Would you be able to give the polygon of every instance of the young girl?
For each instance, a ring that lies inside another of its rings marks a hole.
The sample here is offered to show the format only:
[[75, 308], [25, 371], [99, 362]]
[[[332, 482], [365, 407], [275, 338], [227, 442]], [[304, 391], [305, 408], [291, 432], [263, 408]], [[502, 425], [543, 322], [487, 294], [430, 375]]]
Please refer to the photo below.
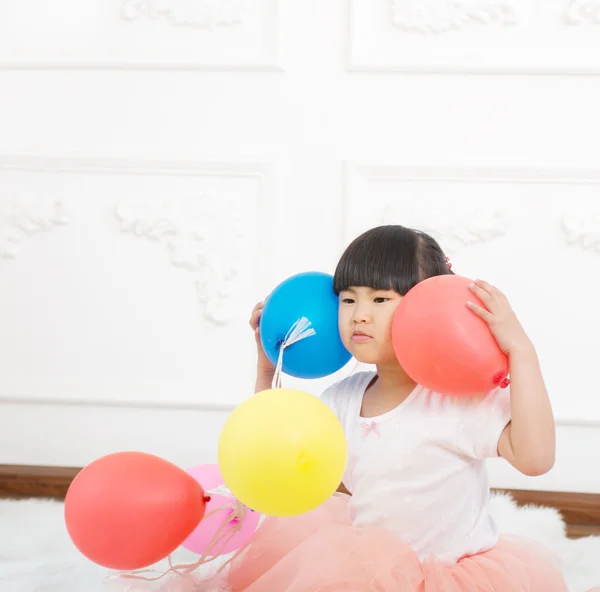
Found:
[[[358, 372], [327, 389], [322, 398], [342, 422], [348, 442], [348, 465], [338, 494], [313, 512], [292, 518], [267, 518], [250, 544], [233, 559], [227, 581], [233, 592], [361, 592], [561, 592], [567, 589], [555, 560], [546, 550], [531, 541], [501, 536], [488, 511], [489, 488], [484, 459], [501, 456], [525, 475], [542, 475], [554, 464], [555, 432], [552, 412], [535, 349], [501, 291], [481, 280], [470, 287], [486, 307], [468, 303], [470, 310], [488, 324], [500, 348], [509, 357], [511, 386], [474, 398], [456, 398], [430, 391], [412, 380], [398, 363], [391, 344], [391, 324], [395, 309], [408, 290], [426, 278], [452, 272], [438, 243], [426, 234], [399, 226], [383, 226], [365, 232], [346, 249], [335, 271], [334, 288], [339, 297], [339, 329], [343, 343], [359, 362], [376, 365], [376, 372]], [[261, 303], [255, 308], [250, 322], [255, 331], [258, 347], [257, 391], [270, 388], [274, 370], [260, 347], [259, 323]]]

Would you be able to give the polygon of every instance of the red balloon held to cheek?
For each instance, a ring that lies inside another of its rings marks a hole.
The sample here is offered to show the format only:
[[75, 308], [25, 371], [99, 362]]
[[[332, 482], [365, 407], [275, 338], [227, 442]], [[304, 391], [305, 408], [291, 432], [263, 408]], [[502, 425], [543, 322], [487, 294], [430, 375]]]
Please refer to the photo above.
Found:
[[183, 470], [163, 459], [149, 454], [137, 452], [120, 452], [102, 457], [84, 468], [72, 482], [65, 499], [65, 518], [68, 532], [74, 544], [85, 557], [102, 566], [117, 570], [133, 570], [149, 566], [165, 558], [181, 545], [197, 526], [204, 516], [206, 505], [204, 490], [199, 483]]
[[486, 322], [474, 314], [467, 306], [469, 300], [484, 306], [468, 287], [473, 280], [455, 275], [442, 275], [429, 278], [419, 283], [405, 295], [396, 309], [392, 326], [392, 340], [396, 357], [408, 375], [415, 381], [433, 391], [448, 395], [473, 396], [486, 394], [499, 386], [507, 386], [508, 359], [498, 346]]

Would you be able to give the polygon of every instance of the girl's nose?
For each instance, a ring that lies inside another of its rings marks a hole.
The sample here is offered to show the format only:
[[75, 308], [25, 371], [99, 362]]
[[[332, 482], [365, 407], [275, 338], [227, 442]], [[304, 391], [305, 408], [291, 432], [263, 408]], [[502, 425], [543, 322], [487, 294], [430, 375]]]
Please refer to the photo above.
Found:
[[353, 322], [357, 324], [360, 323], [369, 322], [370, 318], [370, 314], [367, 306], [356, 306], [353, 317]]

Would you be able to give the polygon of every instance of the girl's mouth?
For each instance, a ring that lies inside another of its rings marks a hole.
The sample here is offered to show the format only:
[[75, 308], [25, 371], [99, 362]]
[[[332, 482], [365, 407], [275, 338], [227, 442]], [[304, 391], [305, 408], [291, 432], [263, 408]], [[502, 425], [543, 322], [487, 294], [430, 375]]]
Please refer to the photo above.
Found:
[[359, 343], [368, 341], [372, 339], [372, 337], [362, 332], [358, 331], [359, 332], [353, 332], [352, 337], [352, 341], [355, 342], [359, 342]]

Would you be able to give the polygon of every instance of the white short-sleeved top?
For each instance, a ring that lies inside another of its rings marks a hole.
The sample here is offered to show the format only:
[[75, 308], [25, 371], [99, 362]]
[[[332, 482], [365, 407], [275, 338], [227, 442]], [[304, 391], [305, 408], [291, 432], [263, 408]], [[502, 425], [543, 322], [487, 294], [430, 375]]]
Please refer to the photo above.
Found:
[[452, 563], [465, 556], [491, 549], [498, 542], [498, 529], [488, 513], [489, 488], [485, 459], [498, 456], [497, 448], [500, 435], [510, 420], [510, 403], [508, 389], [497, 389], [481, 398], [457, 398], [433, 392], [418, 385], [403, 403], [385, 414], [368, 419], [360, 416], [363, 396], [368, 386], [377, 375], [373, 372], [359, 372], [327, 389], [321, 398], [334, 412], [343, 426], [348, 444], [348, 461], [343, 483], [352, 494], [349, 507], [354, 525], [383, 526], [397, 533], [423, 560], [432, 554], [447, 563]]

